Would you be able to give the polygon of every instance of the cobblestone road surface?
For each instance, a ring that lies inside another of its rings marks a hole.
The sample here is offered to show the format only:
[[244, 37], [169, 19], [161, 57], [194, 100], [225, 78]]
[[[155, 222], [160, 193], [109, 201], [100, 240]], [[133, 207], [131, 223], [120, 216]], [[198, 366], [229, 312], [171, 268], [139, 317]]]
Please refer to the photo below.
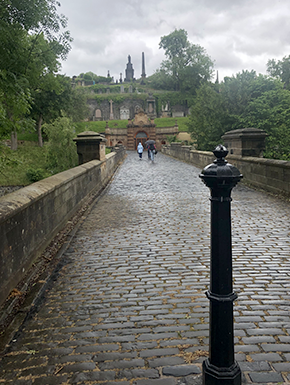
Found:
[[[209, 245], [210, 215], [209, 190], [198, 177], [200, 169], [159, 154], [154, 165], [146, 159], [139, 161], [136, 153], [129, 153], [106, 192], [96, 204], [78, 231], [64, 257], [64, 265], [55, 277], [55, 281], [38, 310], [11, 343], [11, 348], [1, 360], [0, 383], [17, 385], [76, 384], [137, 385], [192, 385], [201, 383], [201, 365], [208, 351], [208, 301], [204, 294], [209, 282]], [[234, 286], [239, 296], [235, 304], [235, 343], [236, 357], [243, 373], [243, 382], [249, 384], [290, 383], [290, 343], [289, 290], [290, 286], [289, 235], [290, 204], [240, 185], [234, 189], [232, 207], [234, 275]]]

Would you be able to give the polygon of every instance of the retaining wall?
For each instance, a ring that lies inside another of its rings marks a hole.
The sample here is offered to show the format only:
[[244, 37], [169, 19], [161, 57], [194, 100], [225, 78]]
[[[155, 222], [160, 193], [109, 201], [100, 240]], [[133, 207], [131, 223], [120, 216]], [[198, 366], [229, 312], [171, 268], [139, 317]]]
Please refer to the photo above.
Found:
[[[228, 155], [226, 159], [230, 163], [237, 167], [243, 175], [242, 182], [254, 187], [268, 191], [272, 193], [290, 197], [290, 161], [275, 160], [255, 157], [244, 157], [233, 155]], [[193, 150], [190, 146], [184, 146], [180, 143], [173, 143], [169, 146], [163, 146], [161, 152], [165, 154], [193, 164], [201, 169], [214, 161], [215, 157], [211, 152]]]
[[57, 233], [64, 227], [66, 223], [86, 201], [90, 195], [99, 193], [112, 177], [118, 165], [125, 158], [125, 149], [121, 147], [107, 155], [105, 161], [94, 160], [30, 185], [0, 198], [0, 237], [1, 241], [0, 248], [0, 305], [4, 302], [10, 292], [23, 278], [28, 270]]

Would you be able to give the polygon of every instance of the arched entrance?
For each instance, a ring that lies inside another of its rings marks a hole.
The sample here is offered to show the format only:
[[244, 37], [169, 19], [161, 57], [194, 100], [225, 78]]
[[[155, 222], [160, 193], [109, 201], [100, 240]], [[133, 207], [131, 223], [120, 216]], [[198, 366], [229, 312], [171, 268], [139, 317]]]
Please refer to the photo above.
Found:
[[148, 137], [147, 133], [143, 131], [139, 131], [135, 136], [134, 141], [135, 146], [135, 150], [137, 150], [137, 147], [140, 142], [141, 142], [144, 148], [145, 148], [145, 142], [147, 141]]

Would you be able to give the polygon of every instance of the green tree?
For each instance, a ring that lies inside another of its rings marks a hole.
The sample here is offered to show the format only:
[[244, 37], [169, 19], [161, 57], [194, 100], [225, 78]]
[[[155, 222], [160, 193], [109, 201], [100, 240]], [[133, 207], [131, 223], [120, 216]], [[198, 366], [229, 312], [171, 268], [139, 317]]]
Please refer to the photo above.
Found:
[[38, 135], [38, 142], [39, 146], [43, 146], [42, 131], [42, 123], [50, 123], [57, 118], [64, 114], [74, 121], [79, 121], [85, 118], [88, 111], [87, 101], [86, 99], [85, 90], [81, 89], [76, 89], [72, 87], [70, 78], [63, 75], [54, 75], [49, 73], [42, 77], [40, 85], [33, 93], [32, 115], [36, 122], [36, 128]]
[[253, 83], [257, 76], [255, 71], [247, 71], [247, 70], [230, 77], [225, 77], [223, 82], [220, 86], [221, 93], [223, 96], [224, 101], [228, 114], [228, 121], [229, 129], [241, 128], [239, 118], [243, 113], [248, 103], [251, 98], [251, 84]]
[[148, 77], [147, 80], [148, 84], [154, 89], [159, 90], [174, 90], [174, 86], [172, 81], [172, 77], [163, 69], [157, 69], [154, 74]]
[[158, 47], [165, 50], [166, 59], [161, 64], [161, 68], [162, 72], [171, 78], [172, 86], [175, 90], [188, 91], [195, 93], [197, 89], [203, 82], [207, 82], [211, 77], [213, 69], [213, 63], [203, 47], [193, 44], [188, 41], [188, 33], [183, 29], [175, 30], [167, 36], [162, 36]]
[[67, 88], [72, 86], [66, 84], [65, 76], [48, 73], [41, 77], [41, 78], [37, 88], [33, 92], [32, 115], [36, 122], [36, 128], [38, 136], [38, 144], [41, 148], [43, 146], [42, 129], [42, 125], [44, 122], [49, 123], [54, 120], [61, 115], [61, 110], [67, 102], [64, 95]]
[[283, 82], [286, 89], [290, 89], [290, 55], [287, 57], [285, 57], [281, 60], [277, 60], [273, 59], [268, 61], [267, 66], [267, 71], [271, 76], [279, 79]]
[[266, 142], [266, 150], [264, 156], [276, 159], [290, 159], [290, 91], [283, 88], [283, 83], [279, 80], [263, 75], [256, 75], [255, 71], [244, 71], [230, 78], [225, 78], [221, 84], [209, 84], [201, 86], [197, 93], [191, 108], [191, 115], [189, 121], [189, 130], [193, 138], [196, 142], [198, 150], [212, 150], [216, 144], [221, 141], [221, 136], [228, 131], [239, 128], [253, 127], [265, 130], [268, 135]]
[[89, 109], [87, 103], [87, 94], [85, 89], [79, 88], [74, 88], [70, 87], [69, 90], [67, 98], [67, 104], [64, 108], [64, 111], [68, 117], [72, 119], [73, 122], [78, 122], [84, 119], [88, 114]]
[[245, 122], [243, 118], [247, 113], [247, 107], [250, 102], [261, 96], [265, 92], [279, 87], [279, 82], [264, 75], [257, 75], [255, 71], [243, 71], [231, 77], [226, 77], [223, 82], [219, 85], [219, 90], [223, 98], [225, 108], [227, 112], [226, 127], [226, 131], [245, 127]]
[[212, 151], [220, 142], [222, 137], [226, 130], [225, 125], [226, 117], [226, 113], [222, 95], [216, 90], [214, 85], [208, 83], [202, 85], [198, 90], [192, 107], [191, 108], [190, 116], [188, 125], [188, 129], [191, 134], [193, 140], [196, 144], [198, 150]]
[[37, 83], [41, 76], [47, 73], [57, 71], [57, 58], [65, 59], [70, 49], [71, 38], [68, 31], [62, 31], [66, 26], [67, 21], [64, 16], [57, 13], [58, 2], [54, 0], [1, 0], [0, 7], [0, 36], [1, 40], [0, 53], [0, 65], [2, 82], [0, 80], [0, 96], [1, 110], [3, 110], [1, 125], [1, 135], [9, 129], [13, 133], [12, 138], [17, 144], [17, 129], [24, 128], [23, 124], [30, 108], [31, 102], [31, 91], [37, 88]]
[[29, 112], [31, 99], [29, 84], [24, 73], [24, 68], [26, 68], [25, 53], [28, 48], [28, 40], [27, 33], [20, 24], [15, 24], [10, 25], [5, 22], [5, 18], [7, 10], [3, 9], [4, 1], [0, 5], [0, 13], [2, 17], [0, 19], [0, 37], [1, 41], [0, 50], [0, 104], [2, 113], [0, 123], [0, 137], [10, 132], [12, 137], [12, 148], [15, 141], [13, 140], [16, 136], [17, 129], [21, 127], [24, 116]]
[[266, 150], [264, 156], [269, 158], [290, 160], [290, 91], [282, 88], [282, 84], [280, 82], [280, 86], [265, 92], [257, 98], [250, 101], [242, 118], [242, 121], [245, 127], [254, 127], [265, 130], [268, 135], [266, 142]]
[[27, 79], [23, 76], [16, 77], [13, 73], [4, 70], [0, 70], [0, 137], [6, 136], [6, 135], [11, 133], [12, 149], [16, 149], [17, 137], [17, 131], [28, 126], [32, 127], [32, 121], [24, 118], [26, 114], [29, 114], [31, 107], [31, 95]]

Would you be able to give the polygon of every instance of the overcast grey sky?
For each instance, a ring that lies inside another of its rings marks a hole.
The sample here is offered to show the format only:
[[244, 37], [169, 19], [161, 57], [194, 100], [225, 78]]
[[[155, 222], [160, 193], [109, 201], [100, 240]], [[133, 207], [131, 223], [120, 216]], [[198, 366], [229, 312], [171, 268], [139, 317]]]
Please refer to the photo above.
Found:
[[194, 44], [198, 44], [205, 48], [208, 54], [215, 63], [215, 71], [218, 70], [220, 81], [225, 76], [231, 76], [246, 69], [266, 74], [266, 64], [269, 59], [281, 59], [285, 56], [290, 55], [290, 0], [124, 0], [60, 0], [61, 4], [59, 12], [64, 14], [68, 19], [68, 27], [74, 40], [72, 44], [72, 49], [60, 72], [69, 76], [78, 75], [82, 72], [92, 71], [98, 75], [106, 76], [108, 71], [115, 79], [119, 79], [121, 71], [124, 79], [126, 65], [130, 53], [136, 78], [141, 77], [141, 69], [142, 51], [145, 55], [146, 75], [151, 76], [159, 66], [164, 57], [164, 51], [159, 48], [160, 37], [167, 35], [176, 29], [185, 29], [188, 33], [189, 41]]

